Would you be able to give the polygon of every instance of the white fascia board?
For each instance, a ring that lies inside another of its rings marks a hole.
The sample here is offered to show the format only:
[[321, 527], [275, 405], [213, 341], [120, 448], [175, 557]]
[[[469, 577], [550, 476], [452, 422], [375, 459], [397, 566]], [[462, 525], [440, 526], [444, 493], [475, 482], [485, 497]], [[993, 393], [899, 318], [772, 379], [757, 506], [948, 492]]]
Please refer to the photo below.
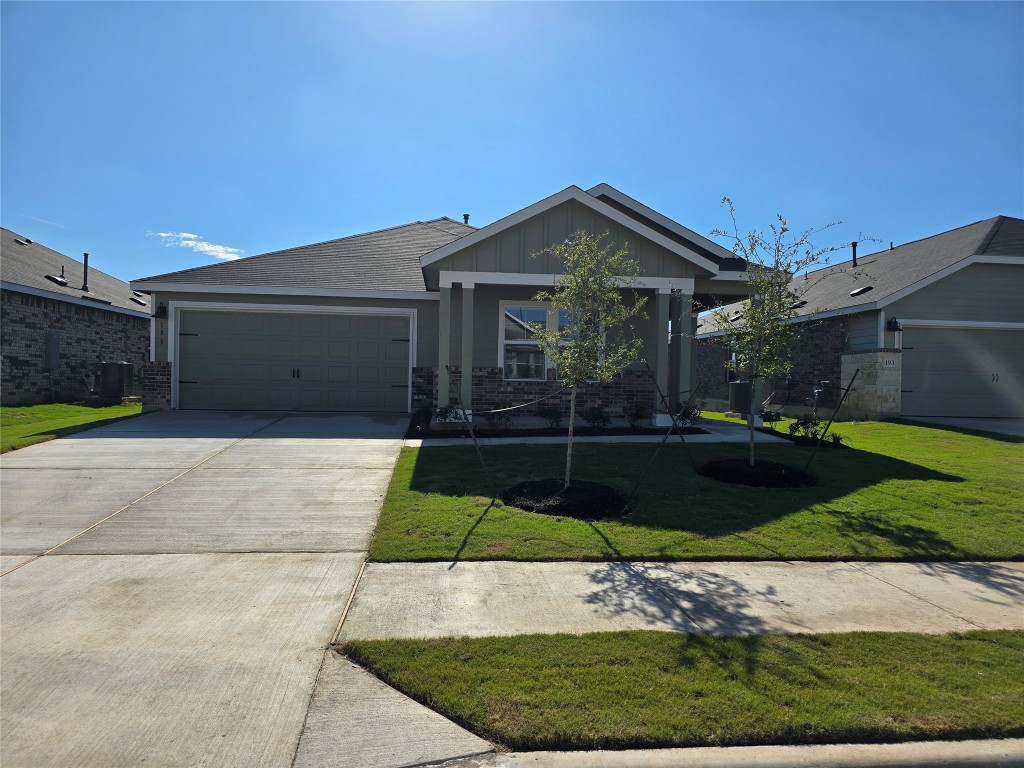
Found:
[[[497, 285], [532, 286], [546, 287], [552, 286], [561, 275], [534, 273], [513, 273], [462, 271], [440, 271], [440, 287], [450, 288], [456, 283], [461, 284], [463, 288], [470, 288], [478, 284]], [[618, 278], [620, 287], [632, 287], [642, 289], [656, 289], [662, 292], [677, 290], [692, 295], [694, 288], [694, 278], [669, 278], [647, 277], [630, 278], [623, 276]]]
[[222, 294], [296, 296], [307, 296], [343, 298], [394, 299], [410, 300], [439, 301], [438, 292], [418, 291], [306, 288], [262, 286], [245, 286], [151, 282], [145, 281], [137, 281], [130, 284], [133, 290], [151, 292], [209, 293]]
[[[878, 310], [878, 303], [869, 303], [843, 308], [838, 310], [818, 311], [811, 314], [803, 315], [799, 315], [789, 319], [789, 323], [799, 323], [809, 321], [823, 320], [851, 314], [858, 314]], [[718, 337], [724, 335], [723, 331], [717, 330], [696, 335], [696, 339]], [[707, 314], [713, 314], [714, 310], [710, 310]]]
[[56, 300], [71, 304], [83, 306], [110, 312], [148, 319], [151, 315], [145, 311], [137, 311], [119, 307], [104, 302], [78, 298], [64, 294], [6, 282], [0, 282], [0, 289], [22, 293], [48, 299]]
[[905, 319], [899, 318], [900, 327], [913, 327], [951, 329], [1003, 330], [1008, 331], [1024, 331], [1024, 322], [969, 321], [963, 320], [943, 320]]
[[654, 210], [607, 184], [603, 183], [585, 191], [593, 196], [605, 195], [664, 226], [679, 235], [695, 242], [723, 258], [736, 258], [736, 254], [717, 243], [685, 227], [673, 220]]
[[473, 233], [422, 256], [420, 260], [421, 267], [428, 266], [466, 248], [471, 247], [490, 237], [570, 200], [574, 200], [659, 245], [689, 262], [714, 274], [718, 272], [717, 265], [595, 198], [578, 187], [573, 186], [480, 229]]
[[1009, 256], [996, 256], [974, 255], [955, 263], [879, 300], [877, 304], [880, 308], [884, 307], [924, 288], [969, 266], [976, 264], [1003, 264], [1016, 265], [1024, 267], [1024, 258]]

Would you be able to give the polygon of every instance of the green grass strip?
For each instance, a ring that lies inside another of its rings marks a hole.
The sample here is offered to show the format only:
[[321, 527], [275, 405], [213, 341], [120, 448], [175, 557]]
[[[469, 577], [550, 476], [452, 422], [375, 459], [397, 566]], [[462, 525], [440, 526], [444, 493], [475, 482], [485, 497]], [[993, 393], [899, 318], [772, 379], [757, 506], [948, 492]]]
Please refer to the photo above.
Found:
[[[769, 490], [726, 484], [695, 474], [679, 442], [666, 444], [653, 465], [629, 516], [592, 523], [546, 516], [491, 503], [490, 487], [471, 446], [404, 449], [387, 493], [370, 557], [375, 561], [551, 560], [1018, 560], [1024, 558], [1024, 517], [1020, 514], [1024, 488], [1024, 444], [1012, 438], [999, 439], [951, 430], [893, 423], [869, 422], [838, 425], [851, 448], [821, 450], [810, 471], [820, 480], [816, 487], [788, 490]], [[575, 446], [573, 476], [630, 491], [656, 448], [652, 444], [592, 443]], [[482, 450], [499, 489], [525, 480], [559, 476], [564, 464], [564, 445], [506, 445]], [[803, 467], [810, 449], [787, 444], [758, 447], [760, 457]], [[689, 448], [698, 462], [744, 455], [744, 444], [694, 444]]]
[[729, 745], [811, 744], [1024, 736], [1024, 631], [980, 631], [940, 636], [899, 633], [867, 633], [722, 637], [643, 631], [610, 633], [426, 640], [352, 641], [342, 651], [389, 684], [481, 736], [512, 749], [615, 749]]
[[49, 404], [19, 407], [0, 407], [0, 452], [4, 452], [122, 420], [141, 413], [141, 403], [130, 403], [103, 407], [92, 407], [75, 404]]

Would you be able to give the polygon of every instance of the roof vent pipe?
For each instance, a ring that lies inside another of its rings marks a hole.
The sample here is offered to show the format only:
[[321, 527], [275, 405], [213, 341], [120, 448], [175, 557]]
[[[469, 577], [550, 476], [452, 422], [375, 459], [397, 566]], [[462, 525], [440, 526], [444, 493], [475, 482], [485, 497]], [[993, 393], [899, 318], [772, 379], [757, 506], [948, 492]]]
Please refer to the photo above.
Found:
[[88, 279], [88, 260], [89, 256], [88, 252], [83, 254], [84, 265], [83, 280], [83, 284], [81, 290], [87, 293], [89, 292]]
[[464, 224], [468, 225], [470, 217], [470, 214], [464, 212], [463, 216], [464, 220]]
[[854, 241], [851, 243], [852, 249], [852, 265], [855, 269], [858, 266], [857, 261], [857, 251], [858, 241]]
[[890, 241], [890, 250], [893, 250], [894, 248], [893, 241]]

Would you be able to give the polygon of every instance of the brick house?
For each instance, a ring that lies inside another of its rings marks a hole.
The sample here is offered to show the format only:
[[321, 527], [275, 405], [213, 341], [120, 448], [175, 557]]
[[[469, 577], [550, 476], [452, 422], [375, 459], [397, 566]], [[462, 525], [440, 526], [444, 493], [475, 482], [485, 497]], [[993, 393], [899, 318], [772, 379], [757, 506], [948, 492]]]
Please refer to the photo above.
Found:
[[89, 394], [83, 376], [90, 375], [99, 360], [133, 362], [138, 372], [149, 357], [150, 328], [148, 295], [132, 291], [128, 284], [4, 228], [0, 232], [0, 354], [2, 358], [0, 385], [0, 404], [19, 405], [82, 400]]
[[[908, 416], [1024, 417], [1024, 219], [999, 216], [796, 277], [792, 287], [804, 303], [797, 312], [798, 334], [792, 353], [793, 367], [789, 379], [766, 382], [764, 395], [793, 415], [806, 410], [815, 384], [827, 380], [818, 404], [833, 408], [856, 370], [860, 370], [841, 418]], [[727, 401], [729, 372], [725, 368], [730, 355], [714, 316], [706, 314], [699, 319], [697, 353], [698, 380], [709, 403], [718, 407]], [[740, 302], [719, 310], [730, 318], [743, 309]]]

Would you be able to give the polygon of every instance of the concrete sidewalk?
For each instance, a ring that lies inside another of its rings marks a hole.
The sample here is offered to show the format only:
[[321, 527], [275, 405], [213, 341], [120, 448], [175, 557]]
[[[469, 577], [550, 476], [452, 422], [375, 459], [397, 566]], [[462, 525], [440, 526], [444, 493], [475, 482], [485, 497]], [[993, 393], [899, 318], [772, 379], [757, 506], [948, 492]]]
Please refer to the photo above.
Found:
[[725, 634], [884, 631], [939, 633], [985, 628], [1024, 628], [1024, 563], [809, 563], [759, 562], [717, 563], [572, 563], [463, 562], [451, 563], [367, 564], [341, 635], [345, 639], [416, 638], [647, 629]]

